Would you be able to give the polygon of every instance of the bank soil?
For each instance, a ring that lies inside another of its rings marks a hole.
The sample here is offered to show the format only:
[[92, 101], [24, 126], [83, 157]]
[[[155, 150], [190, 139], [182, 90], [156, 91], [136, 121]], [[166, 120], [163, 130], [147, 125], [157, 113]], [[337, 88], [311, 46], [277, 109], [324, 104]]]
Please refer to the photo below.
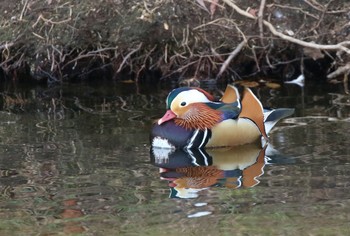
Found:
[[0, 66], [0, 76], [2, 80], [31, 81], [38, 81], [46, 83], [58, 83], [75, 80], [101, 80], [106, 79], [144, 81], [153, 81], [149, 78], [157, 78], [179, 82], [194, 82], [203, 80], [222, 81], [243, 79], [258, 75], [273, 77], [283, 80], [290, 80], [302, 74], [307, 78], [325, 79], [331, 82], [346, 82], [350, 69], [350, 2], [343, 0], [307, 0], [303, 1], [285, 0], [266, 1], [226, 0], [180, 0], [167, 1], [163, 0], [125, 1], [119, 0], [82, 1], [74, 0], [69, 1], [39, 0], [9, 1], [5, 0], [0, 3], [0, 49], [1, 53]]

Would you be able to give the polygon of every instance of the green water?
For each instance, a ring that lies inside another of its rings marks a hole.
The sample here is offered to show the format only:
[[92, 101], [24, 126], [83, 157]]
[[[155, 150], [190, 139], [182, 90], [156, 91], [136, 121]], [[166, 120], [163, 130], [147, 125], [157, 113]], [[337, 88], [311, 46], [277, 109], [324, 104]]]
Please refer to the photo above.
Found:
[[[170, 88], [153, 88], [117, 83], [105, 85], [91, 85], [73, 84], [48, 88], [38, 87], [24, 88], [8, 86], [2, 89], [0, 109], [0, 235], [232, 235], [350, 235], [350, 196], [348, 187], [350, 180], [350, 153], [349, 136], [350, 120], [349, 97], [344, 95], [341, 87], [333, 85], [310, 85], [302, 89], [294, 85], [283, 86], [280, 90], [259, 89], [255, 91], [267, 107], [296, 107], [296, 115], [279, 124], [270, 135], [271, 143], [261, 156], [261, 148], [251, 147], [229, 153], [234, 158], [221, 157], [222, 153], [207, 153], [218, 168], [192, 166], [182, 171], [192, 171], [199, 168], [205, 169], [200, 176], [190, 176], [178, 169], [172, 170], [161, 168], [172, 160], [164, 158], [151, 161], [148, 135], [153, 120], [164, 114], [164, 100]], [[215, 178], [205, 173], [216, 173]], [[279, 152], [270, 152], [272, 147]]]

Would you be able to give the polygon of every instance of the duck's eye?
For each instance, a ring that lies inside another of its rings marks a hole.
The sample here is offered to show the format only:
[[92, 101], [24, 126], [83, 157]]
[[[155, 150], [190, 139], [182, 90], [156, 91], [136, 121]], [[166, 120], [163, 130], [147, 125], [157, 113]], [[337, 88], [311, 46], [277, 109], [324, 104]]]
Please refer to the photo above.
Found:
[[182, 106], [186, 106], [187, 103], [185, 102], [181, 102], [180, 105], [180, 106], [184, 107]]

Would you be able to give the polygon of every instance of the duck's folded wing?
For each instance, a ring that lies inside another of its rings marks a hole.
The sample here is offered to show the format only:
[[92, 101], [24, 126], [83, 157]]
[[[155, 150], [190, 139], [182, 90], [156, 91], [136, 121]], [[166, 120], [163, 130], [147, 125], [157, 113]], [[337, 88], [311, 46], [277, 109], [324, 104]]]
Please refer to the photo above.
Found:
[[234, 103], [236, 101], [240, 100], [240, 95], [238, 89], [233, 85], [227, 85], [226, 89], [220, 101], [224, 103]]
[[224, 103], [220, 102], [214, 103], [207, 103], [208, 106], [213, 109], [220, 111], [222, 114], [222, 120], [233, 119], [239, 118], [238, 117], [241, 111], [241, 105], [239, 101], [235, 101], [237, 102], [229, 103]]

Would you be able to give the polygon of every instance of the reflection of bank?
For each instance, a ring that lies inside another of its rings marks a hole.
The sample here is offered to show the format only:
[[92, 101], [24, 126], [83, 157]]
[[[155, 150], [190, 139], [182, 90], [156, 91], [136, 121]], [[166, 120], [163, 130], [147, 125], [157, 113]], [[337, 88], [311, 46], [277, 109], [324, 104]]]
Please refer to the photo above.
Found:
[[235, 189], [241, 187], [253, 187], [259, 183], [258, 177], [264, 173], [264, 167], [270, 158], [266, 155], [267, 145], [263, 148], [256, 144], [245, 145], [228, 148], [201, 150], [197, 149], [193, 150], [183, 150], [159, 149], [153, 148], [151, 151], [151, 158], [152, 162], [155, 166], [160, 167], [160, 173], [161, 179], [168, 180], [171, 191], [170, 197], [189, 198], [194, 198], [198, 196], [198, 192], [209, 187], [214, 187], [214, 186], [231, 188]]
[[67, 199], [63, 201], [63, 204], [64, 208], [60, 214], [61, 219], [65, 220], [64, 223], [64, 227], [63, 232], [66, 234], [78, 234], [82, 233], [86, 231], [86, 228], [82, 225], [80, 221], [78, 220], [75, 221], [74, 219], [78, 219], [84, 216], [83, 212], [80, 208], [77, 199]]

